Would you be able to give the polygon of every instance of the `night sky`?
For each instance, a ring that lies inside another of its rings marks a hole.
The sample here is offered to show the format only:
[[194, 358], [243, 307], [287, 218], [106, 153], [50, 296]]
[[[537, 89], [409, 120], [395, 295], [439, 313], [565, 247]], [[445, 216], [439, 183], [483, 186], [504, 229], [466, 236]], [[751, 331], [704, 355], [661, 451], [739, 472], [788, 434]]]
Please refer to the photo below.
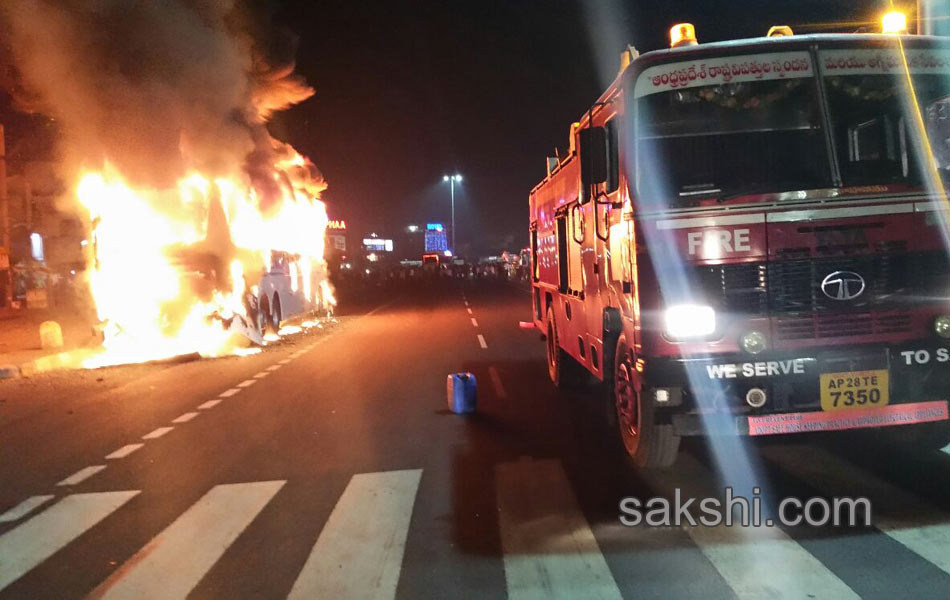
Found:
[[384, 236], [412, 222], [449, 219], [449, 190], [441, 175], [458, 171], [466, 178], [456, 197], [459, 247], [470, 242], [478, 253], [523, 246], [527, 241], [527, 194], [544, 175], [544, 159], [557, 147], [565, 151], [569, 124], [580, 116], [615, 75], [624, 44], [631, 43], [642, 52], [664, 47], [669, 26], [682, 20], [695, 23], [701, 42], [760, 36], [773, 24], [789, 24], [798, 31], [851, 31], [875, 21], [890, 3], [884, 0], [671, 0], [662, 2], [603, 0], [416, 1], [400, 3], [354, 0], [276, 0], [275, 22], [299, 35], [298, 70], [318, 92], [313, 98], [277, 118], [271, 130], [312, 158], [324, 172], [331, 186], [327, 194], [332, 218], [344, 218], [357, 236], [375, 230]]

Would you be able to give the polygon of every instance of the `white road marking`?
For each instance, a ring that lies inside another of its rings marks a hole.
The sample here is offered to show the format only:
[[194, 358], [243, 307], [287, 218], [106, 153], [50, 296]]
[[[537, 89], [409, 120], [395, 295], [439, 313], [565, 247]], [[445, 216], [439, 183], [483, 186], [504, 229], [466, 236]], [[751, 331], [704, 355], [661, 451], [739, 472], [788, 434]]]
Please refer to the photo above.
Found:
[[495, 477], [500, 533], [504, 556], [504, 566], [509, 600], [571, 598], [621, 599], [621, 594], [594, 536], [577, 502], [561, 466], [557, 460], [523, 460], [499, 464], [495, 468]]
[[40, 495], [38, 496], [32, 496], [0, 515], [0, 523], [4, 523], [16, 521], [30, 513], [40, 506], [44, 504], [55, 497], [54, 495]]
[[239, 388], [245, 388], [250, 387], [250, 386], [255, 384], [257, 380], [253, 379], [249, 379], [237, 384], [238, 389]]
[[486, 341], [482, 334], [478, 334], [477, 337], [479, 343], [481, 348], [486, 350], [488, 346]]
[[318, 598], [394, 598], [401, 569], [405, 542], [422, 471], [418, 469], [354, 475], [335, 506], [294, 585], [288, 599], [295, 600]]
[[278, 362], [279, 365], [285, 365], [289, 363], [294, 359], [291, 358], [285, 358]]
[[237, 537], [241, 534], [284, 484], [284, 481], [268, 481], [215, 486], [94, 590], [90, 597], [114, 599], [165, 598], [185, 598]]
[[472, 315], [473, 314], [473, 310], [469, 307], [467, 308], [466, 309], [468, 314]]
[[232, 388], [228, 390], [224, 391], [217, 397], [222, 398], [228, 398], [235, 395], [241, 391], [239, 388]]
[[263, 371], [259, 373], [258, 373], [253, 376], [253, 378], [258, 379], [262, 379], [270, 375], [270, 371]]
[[129, 455], [145, 445], [141, 443], [132, 443], [124, 446], [116, 450], [104, 457], [108, 460], [113, 459], [120, 459], [125, 457]]
[[[723, 524], [715, 527], [684, 527], [685, 531], [740, 599], [774, 598], [778, 600], [814, 597], [858, 600], [859, 596], [830, 569], [778, 527], [758, 526], [728, 527]], [[665, 474], [651, 473], [643, 477], [656, 493], [673, 497], [677, 487], [684, 498], [709, 496], [709, 489], [722, 489], [723, 484], [712, 471], [688, 454], [681, 453], [675, 472]]]
[[496, 395], [500, 398], [506, 398], [507, 396], [506, 392], [499, 374], [497, 370], [494, 366], [489, 366], [489, 375]]
[[199, 413], [194, 411], [192, 412], [188, 412], [183, 414], [172, 421], [172, 423], [180, 424], [185, 423], [197, 417]]
[[136, 495], [139, 491], [121, 491], [69, 495], [49, 508], [0, 537], [0, 583], [0, 589], [5, 588], [120, 507]]
[[212, 399], [196, 407], [200, 410], [206, 410], [214, 407], [219, 404], [223, 400], [217, 399]]
[[477, 328], [478, 327], [478, 323], [476, 319], [473, 317], [472, 316], [471, 321], [472, 325]]
[[58, 486], [70, 486], [77, 485], [88, 478], [105, 469], [106, 469], [106, 465], [95, 465], [91, 466], [85, 467], [77, 472], [56, 484]]
[[272, 372], [277, 370], [281, 368], [282, 364], [276, 364], [270, 366], [265, 369], [265, 371]]
[[[767, 456], [781, 468], [823, 490], [831, 490], [834, 496], [866, 497], [870, 499], [874, 507], [872, 524], [879, 530], [944, 571], [950, 574], [950, 555], [947, 551], [950, 546], [950, 514], [889, 483], [870, 472], [819, 448], [802, 447], [791, 453], [786, 451], [787, 456], [777, 454], [771, 449], [765, 449]], [[808, 461], [821, 461], [814, 464]]]
[[941, 451], [945, 453], [950, 454], [950, 445], [947, 446], [941, 449]]
[[160, 427], [143, 436], [142, 439], [150, 440], [159, 438], [166, 434], [174, 429], [173, 427]]
[[859, 600], [859, 596], [816, 558], [777, 527], [728, 527], [721, 525], [717, 527], [685, 527], [686, 531], [740, 599], [751, 598], [796, 599], [806, 597], [821, 597]]

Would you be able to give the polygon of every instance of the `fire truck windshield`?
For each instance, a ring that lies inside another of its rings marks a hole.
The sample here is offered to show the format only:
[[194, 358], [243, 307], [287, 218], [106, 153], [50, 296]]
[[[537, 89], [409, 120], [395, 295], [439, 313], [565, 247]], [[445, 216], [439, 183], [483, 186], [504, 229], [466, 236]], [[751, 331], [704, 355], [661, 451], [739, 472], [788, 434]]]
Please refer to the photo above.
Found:
[[[917, 119], [914, 103], [915, 96], [926, 130], [933, 152], [945, 179], [950, 160], [950, 78], [944, 75], [913, 75], [913, 94], [905, 74], [862, 75], [826, 76], [825, 81], [829, 102], [830, 120], [844, 186], [862, 186], [872, 184], [902, 183], [917, 184], [921, 181], [920, 159], [917, 147], [913, 142]], [[925, 153], [927, 146], [919, 146]]]
[[721, 84], [654, 93], [639, 100], [639, 142], [637, 152], [643, 173], [663, 169], [664, 196], [676, 199], [682, 204], [702, 197], [734, 195], [747, 189], [760, 193], [831, 187], [831, 175], [816, 83], [811, 77]]

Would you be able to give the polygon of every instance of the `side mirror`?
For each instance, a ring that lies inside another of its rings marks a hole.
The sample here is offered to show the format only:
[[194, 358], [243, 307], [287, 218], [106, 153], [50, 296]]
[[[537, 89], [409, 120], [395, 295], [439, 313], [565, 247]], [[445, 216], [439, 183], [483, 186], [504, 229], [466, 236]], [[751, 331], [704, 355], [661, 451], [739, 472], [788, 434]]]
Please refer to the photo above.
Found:
[[580, 144], [581, 178], [584, 189], [596, 184], [604, 183], [607, 178], [607, 139], [605, 127], [590, 127], [579, 132]]

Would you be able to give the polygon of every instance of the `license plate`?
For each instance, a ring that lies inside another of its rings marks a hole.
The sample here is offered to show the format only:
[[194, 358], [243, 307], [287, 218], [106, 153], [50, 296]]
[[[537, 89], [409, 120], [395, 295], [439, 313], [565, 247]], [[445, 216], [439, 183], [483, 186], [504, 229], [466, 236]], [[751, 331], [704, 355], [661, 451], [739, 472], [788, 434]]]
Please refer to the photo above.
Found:
[[820, 395], [822, 410], [827, 411], [845, 410], [849, 409], [882, 406], [889, 404], [889, 370], [875, 370], [820, 374]]

